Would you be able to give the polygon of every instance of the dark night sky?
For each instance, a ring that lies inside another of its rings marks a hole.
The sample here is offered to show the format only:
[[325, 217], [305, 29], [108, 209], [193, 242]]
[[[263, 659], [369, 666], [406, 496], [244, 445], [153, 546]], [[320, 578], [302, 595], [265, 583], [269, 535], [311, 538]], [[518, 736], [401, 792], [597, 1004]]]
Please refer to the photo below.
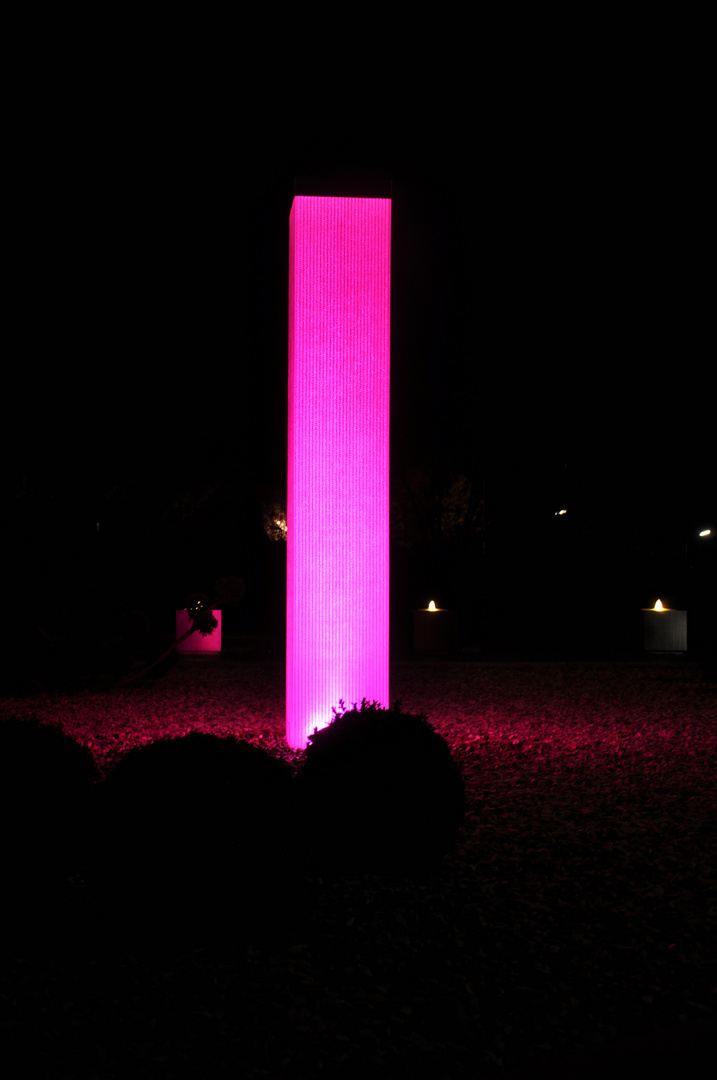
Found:
[[712, 250], [707, 152], [697, 115], [687, 116], [667, 93], [621, 95], [597, 85], [577, 95], [547, 78], [543, 93], [467, 84], [436, 97], [403, 93], [388, 111], [358, 110], [339, 128], [332, 114], [304, 124], [287, 119], [285, 103], [258, 112], [243, 98], [239, 110], [198, 108], [191, 98], [123, 92], [109, 85], [99, 97], [69, 77], [62, 95], [43, 97], [24, 153], [16, 155], [19, 236], [11, 301], [17, 317], [17, 385], [5, 430], [4, 473], [10, 485], [71, 487], [78, 506], [101, 507], [107, 485], [123, 485], [150, 501], [187, 485], [188, 478], [220, 472], [246, 491], [285, 483], [286, 320], [288, 220], [294, 176], [389, 176], [393, 181], [392, 382], [393, 461], [399, 466], [425, 459], [446, 472], [488, 477], [491, 502], [515, 528], [547, 528], [558, 502], [566, 501], [592, 530], [609, 538], [658, 532], [679, 538], [688, 526], [714, 515], [712, 405], [705, 369], [712, 351], [706, 252]]

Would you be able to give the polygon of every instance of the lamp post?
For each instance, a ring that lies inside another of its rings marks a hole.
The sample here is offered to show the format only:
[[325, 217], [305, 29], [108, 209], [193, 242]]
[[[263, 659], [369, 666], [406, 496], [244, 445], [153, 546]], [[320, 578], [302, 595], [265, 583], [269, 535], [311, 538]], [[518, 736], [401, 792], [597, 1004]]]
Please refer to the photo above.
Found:
[[702, 522], [699, 527], [692, 528], [685, 541], [685, 565], [691, 602], [691, 635], [695, 643], [694, 653], [701, 663], [703, 676], [707, 680], [717, 682], [717, 621], [715, 617], [715, 608], [717, 604], [717, 569], [715, 565], [716, 544], [715, 537], [717, 530], [714, 525]]
[[702, 541], [706, 541], [714, 536], [712, 528], [707, 526], [690, 532], [686, 538], [685, 543], [685, 566], [688, 571], [690, 567], [689, 560], [689, 549], [690, 541], [697, 542]]

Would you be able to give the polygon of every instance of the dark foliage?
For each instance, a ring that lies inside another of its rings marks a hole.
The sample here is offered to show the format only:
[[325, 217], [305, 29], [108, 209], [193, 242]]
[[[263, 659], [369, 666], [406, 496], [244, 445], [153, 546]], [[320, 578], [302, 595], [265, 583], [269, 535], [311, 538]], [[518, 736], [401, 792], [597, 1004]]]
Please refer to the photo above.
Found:
[[35, 720], [10, 717], [0, 722], [0, 810], [3, 826], [3, 869], [6, 876], [4, 898], [27, 923], [39, 915], [43, 922], [61, 900], [69, 878], [79, 872], [86, 857], [90, 835], [87, 827], [93, 789], [99, 774], [91, 752], [62, 731], [60, 727]]
[[348, 711], [337, 711], [330, 726], [311, 736], [301, 780], [302, 797], [309, 834], [309, 844], [321, 862], [339, 866], [351, 866], [386, 871], [433, 865], [454, 847], [464, 815], [465, 801], [463, 779], [446, 743], [422, 714], [403, 713], [397, 703], [390, 710], [365, 700]]
[[214, 932], [249, 937], [276, 918], [277, 907], [285, 901], [285, 890], [294, 879], [294, 848], [289, 823], [294, 820], [291, 767], [259, 748], [233, 738], [193, 732], [183, 737], [163, 739], [128, 752], [98, 788], [98, 826], [102, 832], [99, 848], [103, 855], [89, 875], [101, 903], [120, 912], [127, 929], [158, 940], [178, 932], [186, 939], [187, 931], [206, 937]]
[[24, 615], [19, 629], [13, 624], [11, 635], [6, 631], [0, 640], [5, 662], [0, 671], [0, 691], [4, 694], [26, 694], [43, 689], [73, 692], [93, 686], [110, 685], [125, 674], [148, 649], [152, 650], [154, 636], [149, 616], [142, 610], [110, 604], [96, 604], [84, 597], [73, 608], [69, 603], [58, 611]]
[[215, 630], [218, 623], [212, 612], [212, 600], [204, 594], [197, 593], [188, 595], [185, 600], [185, 606], [192, 620], [192, 630], [198, 632], [203, 636], [207, 636]]
[[[285, 923], [297, 900], [293, 889], [278, 892], [273, 931], [255, 946], [197, 948], [183, 929], [197, 914], [176, 904], [179, 933], [158, 955], [125, 947], [132, 909], [96, 904], [78, 884], [76, 925], [83, 931], [95, 921], [99, 954], [82, 955], [83, 934], [71, 937], [60, 922], [62, 949], [13, 950], [0, 966], [0, 1008], [7, 1019], [3, 1047], [34, 1076], [238, 1075], [264, 1080], [268, 1076], [448, 1076], [456, 1078], [559, 1075], [545, 1063], [579, 1053], [572, 1076], [626, 1071], [609, 1050], [615, 1039], [639, 1037], [642, 1045], [629, 1074], [664, 1069], [663, 1031], [693, 1037], [696, 1023], [709, 1028], [714, 1059], [717, 829], [714, 784], [717, 755], [717, 699], [695, 663], [678, 659], [625, 664], [398, 664], [391, 669], [392, 688], [410, 711], [426, 712], [460, 764], [468, 809], [456, 850], [430, 875], [307, 874], [311, 903], [286, 937]], [[247, 739], [298, 767], [307, 755], [286, 749], [283, 664], [243, 663], [178, 665], [155, 687], [76, 696], [42, 695], [6, 706], [10, 715], [61, 717], [64, 730], [91, 747], [104, 775], [134, 746], [193, 729]], [[686, 1076], [698, 1072], [692, 1040], [674, 1062]], [[175, 908], [145, 905], [144, 916], [150, 928]]]

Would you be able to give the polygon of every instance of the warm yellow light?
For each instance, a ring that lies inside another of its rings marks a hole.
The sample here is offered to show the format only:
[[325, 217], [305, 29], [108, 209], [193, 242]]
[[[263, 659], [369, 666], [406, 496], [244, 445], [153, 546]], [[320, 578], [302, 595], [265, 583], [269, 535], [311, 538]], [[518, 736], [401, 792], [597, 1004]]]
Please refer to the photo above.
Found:
[[701, 532], [698, 534], [702, 537], [706, 536], [711, 535], [711, 529], [707, 529], [699, 531]]
[[665, 610], [662, 603], [660, 599], [657, 599], [653, 610], [658, 611], [663, 611]]
[[437, 609], [434, 601], [430, 601], [428, 606], [428, 610], [431, 611], [435, 612]]

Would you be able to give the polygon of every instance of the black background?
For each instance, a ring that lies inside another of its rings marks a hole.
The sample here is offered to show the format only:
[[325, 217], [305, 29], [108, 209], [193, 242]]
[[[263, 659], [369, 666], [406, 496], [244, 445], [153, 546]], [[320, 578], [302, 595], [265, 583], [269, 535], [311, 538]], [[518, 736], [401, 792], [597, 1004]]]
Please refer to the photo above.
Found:
[[[633, 614], [659, 596], [686, 605], [695, 586], [690, 569], [708, 562], [695, 530], [714, 523], [710, 255], [714, 248], [710, 170], [701, 103], [699, 64], [676, 71], [654, 49], [624, 50], [617, 34], [608, 53], [559, 50], [560, 65], [532, 52], [530, 34], [502, 37], [497, 56], [485, 41], [438, 66], [428, 43], [401, 52], [406, 68], [386, 67], [383, 54], [351, 65], [340, 82], [336, 66], [283, 66], [286, 27], [250, 60], [248, 46], [198, 57], [134, 36], [131, 48], [53, 50], [51, 28], [33, 47], [11, 113], [10, 276], [2, 475], [11, 603], [72, 607], [75, 602], [167, 607], [225, 574], [243, 575], [247, 588], [243, 628], [280, 622], [283, 545], [270, 541], [261, 527], [264, 507], [285, 492], [288, 222], [295, 177], [392, 182], [392, 487], [399, 504], [418, 475], [432, 493], [423, 510], [434, 531], [393, 546], [393, 620], [403, 641], [412, 609], [432, 598], [458, 611], [510, 611], [503, 633], [529, 602], [564, 623], [595, 607]], [[479, 507], [480, 528], [457, 549], [435, 531], [435, 507], [457, 476], [467, 477]]]

